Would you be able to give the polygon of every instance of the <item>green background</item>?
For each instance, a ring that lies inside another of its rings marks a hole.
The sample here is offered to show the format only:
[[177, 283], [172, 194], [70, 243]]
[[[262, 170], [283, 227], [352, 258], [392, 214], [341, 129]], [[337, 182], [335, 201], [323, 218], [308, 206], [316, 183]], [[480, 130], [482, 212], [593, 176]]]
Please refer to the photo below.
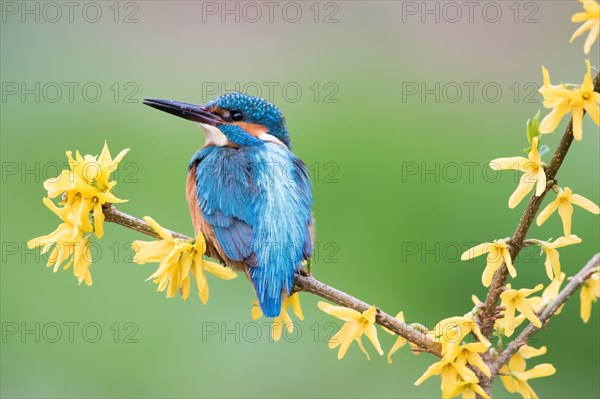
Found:
[[[285, 112], [295, 151], [312, 170], [318, 234], [314, 274], [319, 279], [392, 313], [403, 310], [408, 320], [431, 326], [441, 319], [470, 311], [470, 294], [486, 295], [480, 280], [485, 261], [459, 262], [460, 252], [477, 243], [511, 235], [527, 201], [510, 211], [506, 203], [519, 175], [508, 171], [499, 176], [485, 166], [494, 157], [521, 155], [525, 145], [524, 124], [542, 105], [535, 86], [541, 84], [541, 64], [546, 65], [554, 82], [580, 83], [584, 72], [583, 39], [567, 44], [575, 25], [568, 18], [581, 7], [577, 2], [498, 3], [503, 15], [479, 2], [471, 22], [465, 5], [460, 18], [442, 3], [428, 2], [429, 10], [438, 7], [440, 17], [403, 14], [403, 3], [355, 1], [331, 4], [298, 1], [303, 14], [295, 24], [284, 19], [280, 2], [271, 21], [262, 2], [262, 19], [252, 24], [256, 12], [239, 2], [240, 22], [232, 15], [205, 15], [202, 2], [139, 1], [131, 4], [98, 1], [103, 16], [94, 24], [95, 8], [83, 10], [86, 3], [77, 3], [71, 23], [66, 7], [55, 23], [56, 13], [39, 2], [40, 22], [32, 15], [15, 14], [2, 2], [1, 55], [2, 238], [1, 313], [3, 329], [20, 328], [17, 334], [4, 336], [1, 348], [1, 396], [13, 397], [439, 397], [439, 380], [436, 376], [417, 388], [412, 384], [435, 358], [400, 350], [391, 366], [366, 343], [372, 359], [369, 363], [354, 344], [341, 362], [324, 342], [339, 323], [316, 308], [317, 297], [302, 294], [305, 320], [297, 325], [297, 332], [270, 344], [265, 319], [253, 324], [249, 314], [253, 293], [244, 277], [228, 282], [210, 279], [211, 297], [204, 307], [197, 297], [165, 299], [147, 279], [156, 266], [131, 264], [129, 243], [144, 236], [114, 225], [106, 225], [105, 237], [94, 245], [93, 286], [78, 286], [70, 270], [53, 274], [25, 243], [54, 229], [58, 220], [41, 204], [43, 179], [57, 175], [57, 163], [65, 163], [65, 149], [97, 154], [106, 139], [114, 155], [123, 148], [131, 148], [118, 173], [117, 196], [130, 200], [118, 208], [135, 216], [151, 215], [163, 225], [184, 233], [193, 233], [183, 192], [188, 160], [204, 140], [198, 127], [139, 104], [144, 96], [202, 103], [213, 95], [206, 88], [216, 84], [220, 92], [253, 82]], [[549, 354], [528, 363], [551, 362], [558, 373], [531, 384], [541, 397], [599, 397], [599, 309], [596, 303], [589, 324], [580, 321], [578, 294], [536, 339], [533, 346], [547, 345]], [[599, 203], [599, 129], [586, 117], [583, 142], [575, 142], [559, 175], [560, 183]], [[560, 251], [563, 270], [571, 276], [599, 249], [599, 218], [576, 208], [572, 227], [584, 243]], [[548, 282], [537, 250], [525, 250], [516, 262], [518, 276], [513, 285], [521, 288]], [[557, 214], [541, 227], [533, 226], [528, 237], [546, 239], [563, 235]], [[407, 87], [436, 89], [439, 99], [434, 94], [405, 96]], [[565, 120], [554, 135], [544, 136], [543, 142], [554, 149]], [[395, 338], [379, 330], [380, 340], [387, 353]], [[494, 387], [495, 397], [513, 397], [497, 381]], [[38, 322], [40, 334], [21, 335], [23, 328], [34, 329]], [[598, 67], [598, 42], [589, 56]], [[72, 342], [68, 342], [69, 322], [76, 323]], [[59, 324], [63, 335], [54, 344], [55, 328]], [[75, 85], [72, 102], [66, 85]], [[103, 91], [94, 103], [94, 86]], [[95, 327], [103, 334], [93, 344]], [[295, 18], [293, 9], [286, 9], [288, 20]], [[22, 94], [25, 87], [39, 94]], [[468, 84], [475, 88], [470, 100]]]

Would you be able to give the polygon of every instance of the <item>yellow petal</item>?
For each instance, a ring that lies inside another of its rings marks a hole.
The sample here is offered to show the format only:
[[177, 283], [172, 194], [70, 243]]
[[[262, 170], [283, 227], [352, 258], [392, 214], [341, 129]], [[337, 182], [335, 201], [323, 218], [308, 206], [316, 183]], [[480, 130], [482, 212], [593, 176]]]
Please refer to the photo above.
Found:
[[324, 312], [341, 319], [345, 321], [349, 321], [356, 320], [362, 316], [362, 314], [356, 310], [344, 307], [331, 305], [331, 304], [321, 301], [319, 301], [317, 305]]
[[535, 181], [531, 181], [532, 178], [528, 172], [526, 172], [521, 176], [519, 184], [517, 188], [510, 197], [508, 203], [510, 209], [515, 208], [522, 200], [533, 188]]
[[516, 270], [513, 265], [509, 251], [505, 248], [502, 251], [502, 256], [511, 277], [514, 278], [518, 275], [517, 274]]
[[586, 282], [581, 288], [580, 295], [580, 316], [583, 322], [586, 323], [590, 320], [591, 312], [592, 303], [596, 300], [596, 296], [593, 291], [594, 287], [594, 284], [590, 284], [592, 279], [593, 278], [589, 278]]
[[376, 308], [375, 306], [371, 306], [371, 307], [363, 312], [362, 311], [362, 316], [371, 324], [375, 322], [376, 316]]
[[358, 345], [360, 349], [365, 355], [366, 356], [368, 361], [370, 361], [370, 357], [368, 353], [365, 349], [362, 343], [361, 337], [359, 336], [356, 340]]
[[579, 106], [580, 107], [573, 107], [572, 110], [572, 116], [573, 122], [572, 124], [573, 136], [576, 140], [581, 141], [582, 139], [582, 126], [583, 112], [583, 108]]
[[488, 242], [486, 242], [473, 247], [466, 251], [461, 255], [461, 260], [467, 260], [480, 256], [485, 253], [488, 253], [493, 248], [493, 244]]
[[594, 214], [599, 214], [600, 212], [600, 208], [594, 203], [588, 199], [580, 195], [576, 194], [571, 194], [569, 199], [571, 203], [575, 204]]
[[491, 169], [496, 170], [507, 170], [511, 169], [516, 170], [525, 171], [527, 165], [530, 161], [526, 158], [519, 156], [515, 157], [511, 157], [499, 158], [490, 161], [489, 165]]
[[548, 363], [546, 363], [537, 365], [531, 369], [526, 371], [521, 374], [521, 379], [527, 380], [537, 378], [546, 377], [555, 374], [556, 370], [553, 365]]
[[440, 361], [435, 363], [434, 363], [428, 367], [428, 368], [424, 374], [413, 384], [417, 386], [419, 385], [431, 376], [440, 374], [443, 367], [448, 363], [443, 360]]
[[584, 103], [584, 108], [589, 116], [593, 121], [596, 125], [600, 125], [600, 107], [597, 105], [600, 101], [600, 93], [592, 92], [590, 95], [592, 98]]
[[529, 303], [527, 299], [522, 299], [517, 301], [515, 305], [516, 307], [522, 314], [526, 316], [528, 320], [538, 328], [541, 328], [542, 324], [538, 317], [535, 314], [530, 303]]
[[555, 212], [558, 207], [560, 202], [558, 200], [554, 200], [545, 207], [539, 214], [536, 220], [537, 225], [540, 226], [546, 221], [551, 214]]
[[475, 353], [471, 353], [468, 357], [468, 363], [480, 369], [486, 376], [490, 377], [491, 375], [491, 371], [489, 368], [482, 359], [480, 355]]
[[544, 346], [538, 349], [535, 348], [527, 345], [525, 345], [520, 348], [518, 352], [523, 358], [528, 359], [546, 354], [547, 350], [548, 349]]
[[155, 231], [161, 238], [165, 240], [174, 241], [172, 234], [157, 223], [154, 219], [149, 216], [142, 217]]
[[564, 236], [571, 236], [571, 228], [573, 208], [571, 204], [567, 202], [568, 203], [561, 203], [558, 207], [558, 212], [562, 220], [564, 233]]
[[550, 133], [554, 131], [557, 127], [561, 121], [564, 116], [570, 111], [570, 107], [566, 104], [562, 104], [552, 109], [552, 110], [549, 114], [545, 116], [540, 125], [539, 129], [540, 133]]
[[399, 336], [390, 350], [387, 359], [389, 364], [392, 364], [392, 361], [391, 356], [398, 350], [404, 346], [408, 342], [403, 337]]
[[377, 333], [375, 325], [371, 324], [372, 325], [369, 325], [365, 328], [364, 333], [373, 345], [377, 351], [380, 355], [383, 355], [383, 351], [377, 337]]
[[259, 305], [257, 301], [253, 301], [253, 306], [251, 309], [251, 318], [254, 320], [256, 320], [263, 316], [262, 310], [261, 310]]
[[493, 278], [493, 276], [497, 269], [503, 264], [503, 259], [497, 252], [493, 251], [488, 254], [486, 266], [482, 275], [482, 283], [485, 287], [489, 287]]
[[589, 54], [590, 51], [593, 44], [598, 37], [598, 36], [600, 32], [600, 23], [596, 22], [592, 27], [588, 36], [584, 44], [584, 50], [585, 54]]
[[300, 320], [304, 320], [303, 312], [300, 303], [300, 297], [299, 293], [296, 293], [288, 297], [288, 301], [292, 307], [292, 309], [294, 313]]
[[536, 196], [539, 196], [543, 194], [546, 188], [546, 184], [547, 184], [546, 180], [546, 176], [544, 171], [542, 167], [540, 167], [537, 175]]
[[228, 267], [209, 261], [204, 261], [204, 267], [205, 271], [210, 273], [221, 279], [226, 280], [230, 280], [237, 277], [237, 273]]
[[104, 213], [103, 213], [102, 209], [102, 205], [98, 203], [96, 203], [93, 208], [94, 228], [94, 232], [99, 240], [100, 239], [101, 239], [103, 235], [103, 223], [105, 219]]

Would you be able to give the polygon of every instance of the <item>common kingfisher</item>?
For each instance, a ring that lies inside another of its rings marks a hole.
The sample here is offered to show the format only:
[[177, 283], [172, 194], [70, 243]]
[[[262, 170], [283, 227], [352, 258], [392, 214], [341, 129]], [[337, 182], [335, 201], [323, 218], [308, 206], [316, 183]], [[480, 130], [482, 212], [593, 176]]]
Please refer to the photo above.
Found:
[[254, 288], [263, 314], [268, 317], [277, 317], [280, 313], [282, 300], [291, 292], [295, 273], [300, 271], [304, 260], [309, 261], [313, 252], [312, 186], [307, 168], [301, 159], [292, 153], [289, 135], [282, 112], [268, 101], [242, 93], [228, 93], [201, 105], [158, 99], [144, 99], [143, 104], [200, 124], [205, 136], [205, 143], [193, 156], [189, 164], [186, 188], [186, 194], [195, 231], [201, 232], [216, 249], [226, 263], [246, 273]]

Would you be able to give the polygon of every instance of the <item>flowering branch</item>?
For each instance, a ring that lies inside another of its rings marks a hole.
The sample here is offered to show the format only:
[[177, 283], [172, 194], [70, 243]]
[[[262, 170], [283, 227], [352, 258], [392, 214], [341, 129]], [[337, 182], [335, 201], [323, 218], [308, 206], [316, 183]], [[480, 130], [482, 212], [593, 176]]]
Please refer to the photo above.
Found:
[[[585, 282], [600, 264], [600, 253], [596, 253], [590, 260], [576, 275], [572, 277], [570, 281], [560, 292], [556, 298], [545, 307], [538, 317], [543, 327], [554, 314]], [[498, 358], [490, 367], [492, 375], [496, 374], [501, 367], [524, 345], [541, 329], [530, 323], [517, 338], [509, 344], [505, 350], [501, 352]]]
[[[538, 196], [532, 194], [528, 205], [523, 214], [513, 235], [510, 240], [509, 252], [512, 260], [514, 260], [524, 246], [525, 238], [528, 231], [535, 218], [541, 204], [546, 194], [556, 182], [555, 177], [565, 158], [574, 138], [573, 133], [573, 120], [571, 119], [553, 156], [549, 165], [545, 170], [547, 182], [546, 188], [542, 194]], [[494, 274], [487, 297], [478, 317], [482, 332], [488, 338], [493, 331], [494, 321], [493, 316], [508, 275], [508, 269], [504, 263]], [[594, 77], [594, 91], [600, 92], [600, 72]]]
[[[314, 294], [342, 306], [351, 308], [359, 312], [363, 312], [369, 309], [370, 305], [333, 287], [327, 285], [310, 276], [296, 274], [293, 288], [294, 292], [302, 291]], [[419, 331], [407, 324], [378, 309], [377, 308], [376, 323], [390, 330], [419, 347], [421, 351], [428, 352], [441, 357], [441, 345], [428, 338], [425, 333]], [[111, 205], [103, 206], [105, 221], [115, 223], [153, 237], [160, 238], [156, 231], [145, 221], [122, 212]], [[207, 241], [205, 254], [225, 264], [225, 262], [211, 243]], [[191, 237], [169, 230], [173, 237], [185, 240], [192, 240]]]

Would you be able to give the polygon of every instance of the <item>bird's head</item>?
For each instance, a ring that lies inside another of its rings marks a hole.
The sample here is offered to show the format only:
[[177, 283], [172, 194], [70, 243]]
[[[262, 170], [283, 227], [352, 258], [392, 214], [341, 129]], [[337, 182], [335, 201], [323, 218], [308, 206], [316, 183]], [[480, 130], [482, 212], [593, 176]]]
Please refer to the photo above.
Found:
[[198, 123], [205, 132], [207, 145], [226, 146], [235, 146], [239, 147], [257, 145], [266, 142], [274, 142], [290, 148], [290, 141], [283, 114], [279, 109], [269, 102], [261, 98], [235, 92], [223, 95], [214, 99], [203, 105], [196, 105], [171, 100], [143, 99], [144, 104], [166, 112]]

